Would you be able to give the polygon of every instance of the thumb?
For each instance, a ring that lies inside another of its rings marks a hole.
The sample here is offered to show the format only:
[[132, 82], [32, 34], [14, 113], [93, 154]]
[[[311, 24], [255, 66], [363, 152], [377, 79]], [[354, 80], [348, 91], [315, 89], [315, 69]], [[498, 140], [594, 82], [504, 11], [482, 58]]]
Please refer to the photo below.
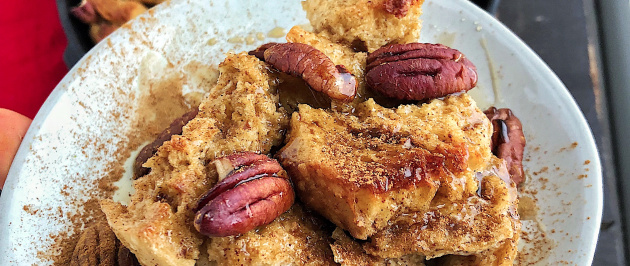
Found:
[[13, 111], [1, 108], [0, 109], [0, 189], [2, 188], [6, 180], [10, 166], [20, 145], [20, 144], [30, 125], [32, 120], [27, 117]]

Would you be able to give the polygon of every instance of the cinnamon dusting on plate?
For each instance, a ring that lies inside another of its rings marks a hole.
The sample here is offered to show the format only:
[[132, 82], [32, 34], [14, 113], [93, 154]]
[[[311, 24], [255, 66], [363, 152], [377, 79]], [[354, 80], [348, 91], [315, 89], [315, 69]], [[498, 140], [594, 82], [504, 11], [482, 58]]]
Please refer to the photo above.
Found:
[[[71, 225], [67, 230], [55, 235], [48, 236], [54, 240], [49, 250], [36, 254], [39, 258], [52, 261], [54, 265], [67, 265], [70, 260], [80, 233], [90, 224], [99, 221], [105, 221], [105, 217], [100, 208], [100, 200], [112, 197], [114, 193], [118, 188], [114, 183], [122, 177], [125, 171], [122, 162], [128, 159], [133, 151], [138, 149], [141, 145], [154, 138], [176, 118], [198, 105], [204, 97], [203, 93], [193, 90], [187, 93], [183, 92], [183, 88], [187, 86], [201, 86], [207, 90], [214, 85], [218, 76], [216, 67], [196, 62], [184, 66], [184, 71], [174, 69], [173, 65], [167, 62], [161, 68], [155, 59], [148, 55], [139, 70], [140, 74], [136, 85], [132, 81], [128, 81], [120, 86], [132, 86], [137, 85], [137, 92], [133, 94], [135, 106], [131, 105], [125, 111], [131, 113], [131, 127], [124, 132], [129, 141], [118, 143], [111, 143], [96, 139], [84, 145], [82, 149], [102, 149], [115, 150], [115, 158], [108, 165], [109, 172], [101, 173], [102, 177], [94, 179], [85, 176], [67, 178], [80, 178], [80, 182], [91, 183], [87, 187], [91, 188], [81, 196], [87, 196], [88, 200], [81, 201], [78, 196], [71, 195], [62, 189], [59, 193], [68, 196], [74, 200], [76, 206], [83, 206], [74, 212], [61, 210], [57, 213], [62, 217], [67, 217]], [[26, 204], [23, 209], [33, 215], [37, 214], [37, 210]], [[115, 113], [108, 119], [122, 119], [122, 114]], [[103, 158], [93, 158], [98, 161], [107, 161]], [[83, 108], [89, 108], [86, 104]], [[49, 219], [52, 217], [43, 217]]]
[[[550, 263], [549, 258], [553, 249], [558, 245], [548, 234], [547, 226], [542, 221], [540, 217], [546, 215], [540, 211], [537, 195], [538, 190], [533, 188], [532, 182], [543, 184], [539, 190], [555, 189], [554, 187], [550, 188], [546, 185], [550, 181], [546, 178], [539, 175], [544, 174], [548, 174], [548, 167], [544, 167], [533, 175], [526, 171], [526, 182], [521, 185], [519, 189], [519, 198], [518, 211], [522, 223], [521, 232], [521, 238], [519, 242], [519, 251], [514, 265], [534, 265], [540, 263], [543, 265]], [[555, 233], [555, 229], [551, 227], [551, 233]]]

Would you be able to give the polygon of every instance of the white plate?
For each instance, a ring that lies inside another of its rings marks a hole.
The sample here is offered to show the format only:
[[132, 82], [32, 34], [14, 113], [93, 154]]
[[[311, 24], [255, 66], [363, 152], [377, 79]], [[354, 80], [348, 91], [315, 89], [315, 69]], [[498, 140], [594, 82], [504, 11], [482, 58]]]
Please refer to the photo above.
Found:
[[[43, 254], [51, 253], [52, 236], [66, 231], [69, 220], [75, 212], [83, 210], [74, 202], [91, 197], [87, 191], [114, 165], [123, 163], [114, 159], [116, 150], [126, 142], [139, 83], [144, 78], [158, 78], [166, 72], [188, 74], [185, 65], [194, 61], [217, 65], [228, 50], [246, 51], [264, 42], [283, 40], [268, 38], [247, 45], [232, 37], [243, 37], [256, 32], [266, 33], [277, 27], [288, 29], [294, 25], [308, 23], [298, 1], [236, 1], [176, 0], [159, 6], [97, 45], [73, 68], [52, 93], [36, 117], [16, 157], [0, 200], [0, 265], [38, 265], [50, 263]], [[470, 92], [483, 109], [491, 104], [512, 109], [521, 119], [528, 142], [525, 167], [530, 176], [527, 190], [537, 199], [540, 208], [539, 221], [551, 242], [548, 251], [535, 255], [544, 257], [538, 264], [560, 264], [590, 265], [598, 235], [602, 206], [602, 181], [599, 157], [588, 125], [573, 99], [560, 81], [536, 54], [501, 24], [481, 10], [464, 0], [429, 0], [424, 4], [422, 42], [443, 42], [462, 51], [478, 66], [479, 87]], [[200, 89], [195, 82], [189, 81], [186, 90]], [[142, 63], [144, 71], [138, 71]], [[536, 225], [530, 222], [525, 227]]]

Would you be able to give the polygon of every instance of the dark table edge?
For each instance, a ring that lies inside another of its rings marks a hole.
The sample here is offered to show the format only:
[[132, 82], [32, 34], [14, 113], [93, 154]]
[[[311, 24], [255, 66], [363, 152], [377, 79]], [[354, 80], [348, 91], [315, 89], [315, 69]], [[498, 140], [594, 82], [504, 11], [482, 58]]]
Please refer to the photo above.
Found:
[[630, 200], [625, 193], [630, 193], [630, 180], [626, 179], [630, 176], [630, 142], [630, 105], [627, 105], [630, 101], [630, 51], [627, 44], [630, 43], [630, 2], [626, 1], [595, 1], [600, 25], [599, 32], [602, 37], [603, 57], [603, 67], [605, 74], [605, 82], [607, 89], [612, 123], [611, 127], [613, 134], [613, 149], [615, 153], [615, 161], [617, 173], [617, 192], [619, 196], [622, 215], [621, 219], [623, 224], [625, 248], [624, 252], [627, 258], [630, 253], [628, 234], [630, 227], [630, 219], [629, 215], [630, 207]]
[[67, 40], [67, 46], [64, 52], [63, 59], [69, 70], [94, 46], [94, 45], [89, 36], [89, 26], [81, 22], [70, 14], [70, 9], [79, 4], [80, 0], [56, 0], [59, 18]]

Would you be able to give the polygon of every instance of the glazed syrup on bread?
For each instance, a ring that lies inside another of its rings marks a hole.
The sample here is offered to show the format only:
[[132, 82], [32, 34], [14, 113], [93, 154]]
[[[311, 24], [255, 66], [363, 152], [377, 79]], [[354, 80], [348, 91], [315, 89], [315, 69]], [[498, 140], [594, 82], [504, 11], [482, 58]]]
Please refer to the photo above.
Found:
[[298, 110], [298, 104], [307, 104], [314, 108], [321, 108], [323, 109], [330, 108], [331, 104], [331, 99], [326, 95], [324, 93], [313, 90], [309, 87], [303, 79], [295, 77], [282, 73], [278, 73], [277, 83], [278, 81], [278, 90], [280, 105], [286, 109], [289, 114], [290, 114]]

